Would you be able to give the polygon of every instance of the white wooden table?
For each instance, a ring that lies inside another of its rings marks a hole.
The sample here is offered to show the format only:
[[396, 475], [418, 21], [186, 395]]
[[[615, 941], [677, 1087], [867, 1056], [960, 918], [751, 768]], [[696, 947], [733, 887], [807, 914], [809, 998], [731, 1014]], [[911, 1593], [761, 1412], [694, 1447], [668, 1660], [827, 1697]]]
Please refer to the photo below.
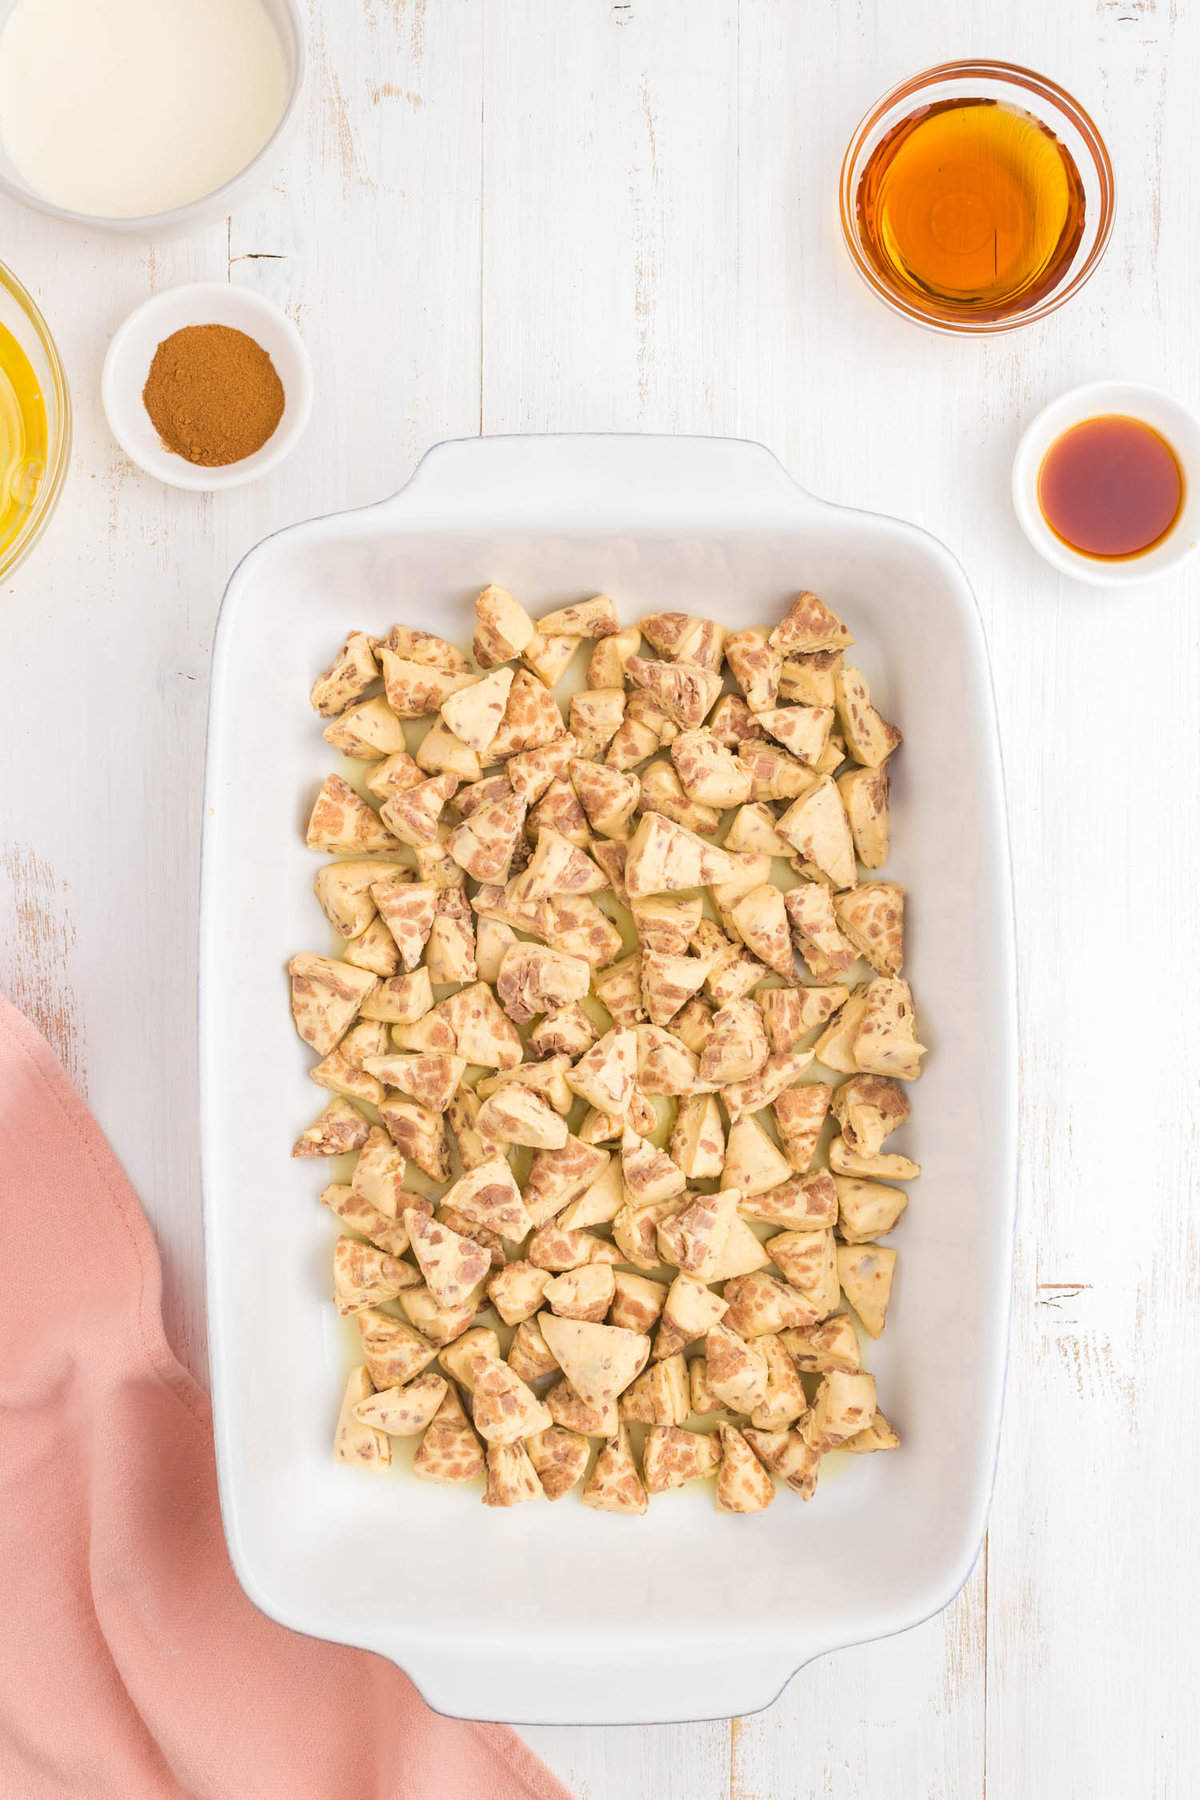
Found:
[[[1150, 380], [1200, 402], [1196, 326], [1200, 16], [1165, 0], [893, 6], [790, 0], [363, 0], [310, 3], [311, 81], [300, 129], [273, 186], [210, 228], [152, 244], [70, 231], [4, 203], [3, 255], [43, 302], [71, 374], [78, 428], [70, 481], [49, 537], [3, 592], [0, 622], [0, 983], [48, 1031], [101, 1118], [155, 1222], [164, 1258], [169, 1330], [201, 1376], [205, 1362], [194, 1054], [194, 936], [208, 655], [220, 592], [235, 560], [269, 530], [391, 492], [437, 438], [481, 432], [602, 429], [728, 433], [762, 439], [817, 493], [920, 521], [960, 554], [980, 596], [994, 659], [1008, 768], [1023, 985], [1023, 1179], [1007, 1418], [988, 1545], [964, 1591], [945, 1614], [909, 1634], [809, 1666], [763, 1715], [690, 1727], [528, 1731], [529, 1740], [586, 1800], [1158, 1800], [1197, 1792], [1197, 1315], [1200, 1245], [1193, 1209], [1200, 1098], [1200, 967], [1189, 932], [1200, 923], [1200, 642], [1196, 575], [1116, 598], [1056, 579], [1023, 543], [1007, 503], [1008, 466], [1022, 421], [1066, 386], [1110, 374]], [[970, 51], [1029, 63], [1062, 80], [1097, 114], [1118, 171], [1119, 219], [1105, 266], [1080, 299], [1042, 326], [988, 342], [948, 342], [890, 317], [853, 277], [837, 238], [835, 188], [842, 144], [869, 101], [908, 72]], [[152, 289], [225, 275], [282, 301], [312, 347], [319, 393], [308, 437], [288, 465], [252, 488], [211, 499], [164, 490], [126, 464], [106, 432], [97, 389], [104, 344], [125, 313]]]

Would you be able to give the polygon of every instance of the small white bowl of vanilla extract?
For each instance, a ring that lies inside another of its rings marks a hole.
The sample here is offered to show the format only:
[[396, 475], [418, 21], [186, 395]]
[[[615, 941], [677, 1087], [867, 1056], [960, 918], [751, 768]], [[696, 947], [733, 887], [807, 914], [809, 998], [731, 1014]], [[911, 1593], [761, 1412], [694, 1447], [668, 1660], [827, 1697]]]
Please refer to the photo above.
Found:
[[1200, 543], [1200, 423], [1188, 409], [1166, 393], [1141, 384], [1107, 381], [1076, 388], [1048, 405], [1024, 431], [1014, 462], [1012, 488], [1016, 516], [1028, 540], [1044, 559], [1061, 572], [1093, 585], [1128, 586], [1167, 575], [1191, 558]]

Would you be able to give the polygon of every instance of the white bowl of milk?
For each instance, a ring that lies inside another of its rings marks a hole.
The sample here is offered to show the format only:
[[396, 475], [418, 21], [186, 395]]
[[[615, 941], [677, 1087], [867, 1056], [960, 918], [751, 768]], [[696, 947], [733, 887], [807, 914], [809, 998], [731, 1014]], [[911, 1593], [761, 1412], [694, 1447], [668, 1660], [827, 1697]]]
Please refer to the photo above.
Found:
[[0, 191], [62, 219], [145, 234], [227, 208], [232, 198], [268, 168], [295, 109], [304, 76], [304, 39], [295, 0], [0, 0]]

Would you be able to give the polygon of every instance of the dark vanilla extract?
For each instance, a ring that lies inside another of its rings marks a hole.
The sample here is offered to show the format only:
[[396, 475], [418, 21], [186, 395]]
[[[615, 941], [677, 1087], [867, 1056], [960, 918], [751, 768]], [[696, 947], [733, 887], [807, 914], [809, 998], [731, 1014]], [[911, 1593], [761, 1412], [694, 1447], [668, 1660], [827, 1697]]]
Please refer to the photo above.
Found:
[[1038, 477], [1038, 504], [1051, 530], [1070, 548], [1096, 559], [1119, 560], [1139, 556], [1159, 544], [1171, 531], [1182, 509], [1185, 485], [1180, 463], [1168, 441], [1142, 420], [1123, 415], [1104, 415], [1083, 421], [1060, 435], [1045, 454]]

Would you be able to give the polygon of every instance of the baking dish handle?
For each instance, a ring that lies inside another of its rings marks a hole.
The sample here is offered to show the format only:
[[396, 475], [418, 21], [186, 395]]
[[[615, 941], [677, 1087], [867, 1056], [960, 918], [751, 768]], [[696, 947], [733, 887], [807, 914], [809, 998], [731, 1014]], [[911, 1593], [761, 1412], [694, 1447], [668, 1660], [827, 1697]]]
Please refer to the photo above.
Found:
[[753, 441], [714, 437], [683, 437], [630, 434], [556, 434], [486, 437], [445, 441], [429, 449], [406, 486], [381, 506], [398, 524], [417, 523], [424, 529], [470, 521], [473, 529], [493, 521], [510, 529], [526, 523], [544, 531], [549, 520], [556, 528], [613, 526], [625, 533], [708, 524], [716, 511], [726, 515], [732, 505], [748, 523], [823, 510], [824, 505], [797, 485], [769, 449]]
[[550, 1673], [544, 1644], [515, 1635], [488, 1642], [422, 1636], [419, 1660], [411, 1655], [411, 1645], [386, 1633], [356, 1641], [396, 1662], [413, 1680], [423, 1698], [439, 1713], [524, 1726], [569, 1724], [595, 1726], [689, 1723], [749, 1715], [771, 1705], [796, 1673], [828, 1647], [827, 1642], [797, 1638], [789, 1645], [779, 1636], [759, 1647], [741, 1631], [723, 1647], [706, 1631], [694, 1640], [651, 1644], [627, 1637], [611, 1650], [600, 1637], [563, 1646]]

